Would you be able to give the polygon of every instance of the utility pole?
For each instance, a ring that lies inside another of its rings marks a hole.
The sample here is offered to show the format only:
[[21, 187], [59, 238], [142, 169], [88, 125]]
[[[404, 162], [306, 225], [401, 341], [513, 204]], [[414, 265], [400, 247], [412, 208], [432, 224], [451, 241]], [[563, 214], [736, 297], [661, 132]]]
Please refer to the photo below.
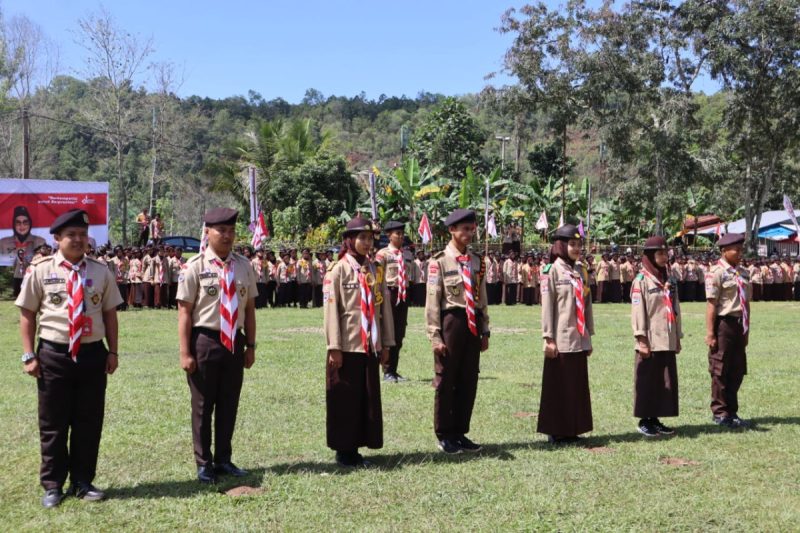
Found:
[[156, 108], [153, 106], [152, 113], [153, 143], [152, 144], [152, 171], [150, 185], [150, 201], [149, 210], [151, 218], [154, 214], [154, 196], [155, 182], [157, 163], [157, 158], [156, 141], [157, 137]]
[[23, 158], [22, 179], [30, 179], [30, 131], [29, 116], [27, 107], [22, 107], [22, 114], [23, 136]]
[[510, 141], [510, 137], [506, 136], [499, 135], [494, 137], [495, 139], [501, 141], [501, 170], [504, 171], [505, 153], [505, 149], [506, 143]]

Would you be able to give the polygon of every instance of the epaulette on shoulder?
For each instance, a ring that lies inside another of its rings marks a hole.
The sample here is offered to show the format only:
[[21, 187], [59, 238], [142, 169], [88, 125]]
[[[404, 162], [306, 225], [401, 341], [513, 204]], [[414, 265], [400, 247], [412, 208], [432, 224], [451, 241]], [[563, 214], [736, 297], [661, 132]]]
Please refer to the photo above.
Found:
[[642, 273], [638, 273], [635, 279], [640, 281], [644, 279], [644, 275]]
[[328, 272], [332, 271], [335, 266], [339, 263], [339, 262], [338, 258], [337, 260], [334, 260], [328, 265], [327, 270]]
[[40, 257], [36, 259], [31, 262], [31, 266], [35, 266], [43, 263], [46, 261], [50, 260], [54, 260], [55, 256], [53, 255], [49, 255], [51, 256], [46, 256]]
[[431, 257], [434, 259], [441, 259], [443, 256], [444, 258], [445, 252], [443, 251], [439, 251], [441, 252], [438, 252]]
[[542, 273], [547, 274], [551, 269], [553, 265], [552, 263], [549, 263], [545, 265], [542, 270]]
[[107, 268], [107, 264], [100, 261], [98, 259], [87, 256], [86, 255], [86, 260], [102, 266]]
[[198, 254], [193, 256], [187, 260], [187, 264], [190, 263], [192, 263], [197, 261], [201, 258], [203, 254], [198, 253]]

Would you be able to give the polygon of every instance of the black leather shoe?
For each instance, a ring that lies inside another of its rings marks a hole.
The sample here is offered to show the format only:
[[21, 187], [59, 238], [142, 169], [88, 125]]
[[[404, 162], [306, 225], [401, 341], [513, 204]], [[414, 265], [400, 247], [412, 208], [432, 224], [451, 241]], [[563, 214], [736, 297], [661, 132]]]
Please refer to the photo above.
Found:
[[102, 490], [98, 489], [89, 483], [81, 482], [72, 482], [69, 493], [80, 499], [88, 501], [102, 501], [106, 496]]
[[360, 456], [357, 451], [336, 451], [336, 463], [340, 466], [350, 468], [356, 467], [361, 465], [363, 461], [363, 457]]
[[216, 472], [221, 475], [231, 475], [235, 477], [243, 477], [248, 475], [247, 471], [239, 468], [232, 463], [233, 462], [228, 461], [223, 463], [216, 464], [215, 469]]
[[478, 452], [482, 449], [482, 446], [472, 441], [465, 436], [462, 436], [455, 441], [455, 442], [462, 450], [473, 453]]
[[216, 476], [214, 472], [213, 466], [209, 464], [210, 465], [198, 466], [197, 473], [198, 480], [202, 483], [208, 484], [212, 484], [216, 483]]
[[449, 455], [453, 455], [462, 453], [462, 448], [453, 441], [448, 439], [438, 440], [437, 448], [444, 453]]
[[47, 489], [41, 501], [43, 507], [48, 509], [56, 507], [61, 503], [65, 496], [61, 488], [54, 489]]

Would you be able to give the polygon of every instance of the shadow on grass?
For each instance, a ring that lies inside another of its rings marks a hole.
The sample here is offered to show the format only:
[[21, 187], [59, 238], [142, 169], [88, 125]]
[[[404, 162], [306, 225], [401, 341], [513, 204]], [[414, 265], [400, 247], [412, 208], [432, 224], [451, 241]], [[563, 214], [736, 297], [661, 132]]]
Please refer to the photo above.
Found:
[[189, 498], [201, 494], [222, 493], [230, 489], [241, 486], [247, 486], [255, 488], [261, 487], [265, 471], [264, 467], [248, 470], [248, 475], [240, 478], [229, 476], [220, 476], [216, 484], [202, 484], [194, 478], [177, 481], [149, 482], [129, 487], [110, 487], [106, 490], [109, 499], [154, 499], [167, 497], [172, 498]]
[[[515, 459], [514, 455], [510, 452], [516, 449], [529, 448], [535, 443], [529, 442], [519, 442], [519, 443], [485, 444], [480, 452], [449, 455], [436, 451], [369, 455], [369, 451], [364, 456], [373, 466], [373, 470], [384, 471], [392, 471], [410, 467], [431, 464], [436, 465], [441, 464], [464, 463], [478, 460], [495, 459], [506, 461]], [[299, 462], [278, 464], [268, 468], [267, 471], [277, 475], [290, 475], [302, 473], [341, 475], [347, 475], [364, 470], [337, 466], [332, 456], [330, 462]]]

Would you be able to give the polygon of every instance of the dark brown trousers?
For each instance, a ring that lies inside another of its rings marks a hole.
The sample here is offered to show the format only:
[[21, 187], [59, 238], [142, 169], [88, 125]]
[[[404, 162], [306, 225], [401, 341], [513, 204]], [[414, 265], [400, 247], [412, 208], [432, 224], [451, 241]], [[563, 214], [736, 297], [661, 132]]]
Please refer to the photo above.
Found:
[[395, 338], [395, 346], [389, 349], [389, 359], [381, 362], [384, 374], [396, 374], [399, 361], [399, 354], [402, 348], [404, 338], [406, 334], [409, 302], [411, 296], [408, 292], [406, 302], [398, 302], [398, 293], [399, 291], [397, 287], [389, 287]]
[[336, 370], [326, 364], [326, 416], [327, 446], [333, 450], [345, 452], [354, 451], [363, 446], [379, 450], [383, 445], [383, 424], [378, 359], [374, 356], [361, 353], [343, 352], [343, 365]]
[[40, 483], [45, 490], [63, 487], [68, 474], [72, 481], [91, 483], [95, 476], [104, 416], [105, 393], [107, 380], [106, 369], [107, 350], [101, 341], [82, 345], [76, 363], [68, 353], [68, 345], [52, 343], [41, 340], [37, 352], [42, 376], [37, 380], [38, 390], [38, 406], [41, 452]]
[[[187, 377], [191, 395], [193, 448], [196, 462], [199, 467], [215, 462], [220, 463], [231, 461], [232, 452], [231, 442], [234, 431], [243, 379], [244, 365], [244, 335], [237, 334], [233, 354], [221, 344], [218, 331], [214, 331], [203, 328], [193, 328], [191, 338], [190, 349], [197, 362], [196, 371]], [[214, 416], [213, 427], [215, 448], [213, 456], [211, 451], [212, 431], [212, 415]]]
[[609, 299], [609, 282], [605, 281], [597, 281], [596, 297], [595, 302], [598, 303], [608, 303]]
[[312, 292], [313, 293], [312, 300], [312, 306], [315, 308], [319, 308], [323, 306], [323, 285], [313, 285]]
[[609, 301], [612, 303], [622, 303], [622, 285], [620, 279], [615, 280], [611, 280], [607, 282], [607, 286], [609, 295]]
[[738, 414], [738, 391], [747, 372], [747, 368], [743, 329], [739, 317], [717, 317], [714, 328], [717, 346], [714, 350], [709, 349], [709, 370], [712, 382], [711, 391], [712, 396], [711, 407], [712, 412], [715, 417], [730, 417]]
[[504, 303], [507, 305], [515, 305], [517, 302], [517, 295], [519, 284], [517, 283], [509, 283], [505, 285], [505, 299]]
[[467, 434], [470, 429], [470, 423], [478, 385], [480, 354], [480, 339], [469, 331], [465, 310], [460, 309], [443, 313], [442, 320], [442, 336], [448, 352], [445, 356], [434, 355], [434, 376], [433, 385], [435, 389], [434, 412], [434, 429], [438, 439], [455, 439]]
[[168, 307], [177, 309], [177, 300], [176, 302], [177, 290], [178, 284], [170, 282], [168, 286]]
[[752, 301], [761, 301], [763, 297], [763, 283], [752, 283]]
[[640, 418], [674, 417], [679, 415], [678, 375], [677, 375], [676, 352], [666, 351], [651, 352], [649, 357], [643, 359], [637, 350], [635, 356], [634, 381], [634, 416]]
[[621, 295], [623, 303], [631, 303], [630, 294], [632, 287], [632, 282], [623, 282], [621, 285]]
[[560, 353], [556, 358], [545, 358], [543, 370], [541, 398], [538, 419], [537, 432], [557, 437], [573, 437], [593, 430], [593, 425], [588, 374], [588, 352], [576, 352], [574, 353]]

